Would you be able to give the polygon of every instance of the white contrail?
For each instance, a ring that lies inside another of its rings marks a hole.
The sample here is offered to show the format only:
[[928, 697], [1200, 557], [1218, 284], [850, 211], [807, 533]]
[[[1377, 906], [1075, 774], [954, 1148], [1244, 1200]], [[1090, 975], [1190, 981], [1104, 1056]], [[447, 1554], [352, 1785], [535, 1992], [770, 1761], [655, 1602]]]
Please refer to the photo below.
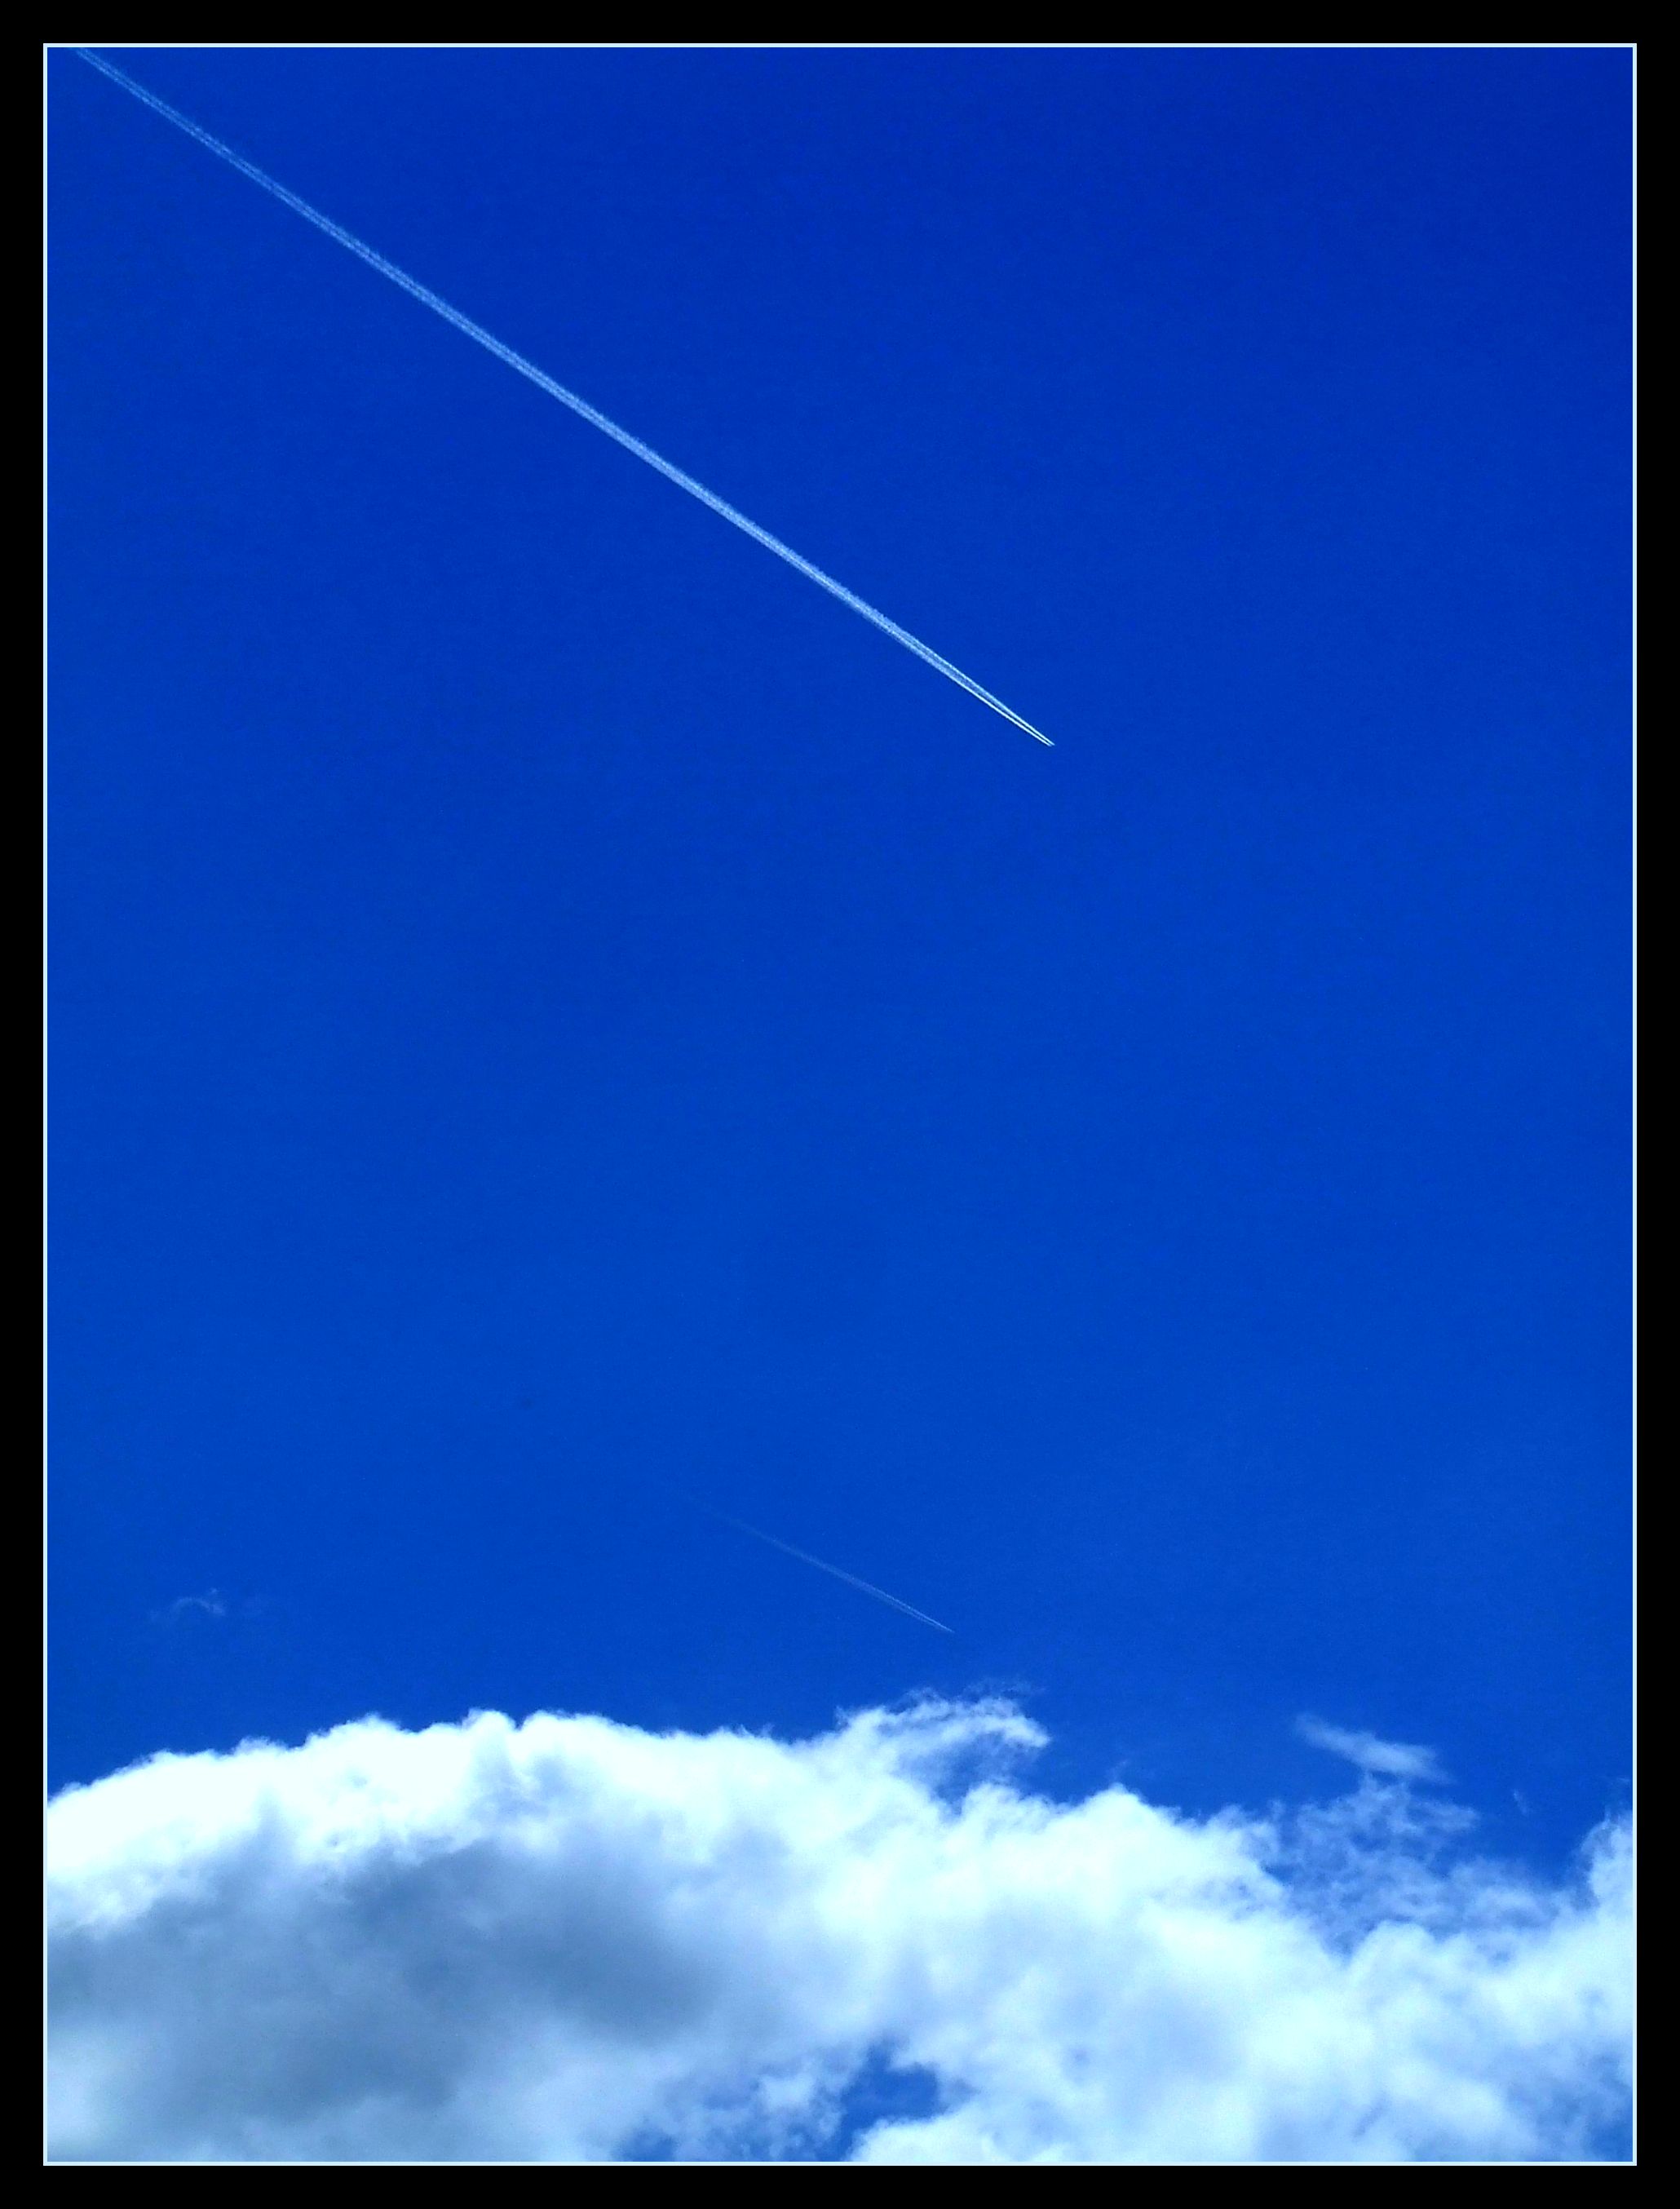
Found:
[[954, 1634], [955, 1630], [864, 1580], [801, 1550], [760, 1529], [723, 1514], [712, 1514], [723, 1523], [798, 1560], [823, 1571], [906, 1615], [947, 1634]]
[[267, 174], [99, 55], [86, 48], [75, 50], [86, 62], [553, 397], [827, 591], [986, 705], [1045, 745], [1053, 741], [954, 665], [572, 392]]

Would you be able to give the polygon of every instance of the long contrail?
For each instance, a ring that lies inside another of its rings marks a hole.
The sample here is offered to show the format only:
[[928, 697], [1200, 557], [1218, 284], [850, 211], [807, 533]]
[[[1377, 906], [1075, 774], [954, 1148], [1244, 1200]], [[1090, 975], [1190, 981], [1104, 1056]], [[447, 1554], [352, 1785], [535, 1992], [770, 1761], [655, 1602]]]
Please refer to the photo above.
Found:
[[100, 56], [87, 48], [75, 50], [87, 63], [523, 376], [891, 637], [978, 700], [1045, 745], [1053, 741], [954, 665], [544, 372], [318, 210]]
[[954, 1634], [955, 1630], [869, 1582], [801, 1550], [760, 1529], [723, 1514], [712, 1514], [723, 1522], [873, 1597], [892, 1608], [946, 1634]]

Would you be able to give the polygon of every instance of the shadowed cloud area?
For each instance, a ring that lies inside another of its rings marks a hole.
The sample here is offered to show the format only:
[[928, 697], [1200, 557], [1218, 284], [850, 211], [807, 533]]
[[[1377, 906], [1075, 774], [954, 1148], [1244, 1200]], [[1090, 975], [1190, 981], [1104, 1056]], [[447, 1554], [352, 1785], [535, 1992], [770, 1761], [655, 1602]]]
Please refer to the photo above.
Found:
[[592, 1717], [484, 1715], [411, 1734], [370, 1718], [288, 1749], [253, 1743], [227, 1755], [165, 1756], [57, 1797], [51, 1807], [53, 2152], [61, 2158], [555, 2159], [765, 2157], [943, 2164], [1558, 2158], [1605, 2152], [1626, 2121], [1627, 1836], [1612, 1822], [1592, 1834], [1569, 1880], [1545, 1885], [1466, 1848], [1473, 1817], [1368, 1771], [1350, 1797], [1288, 1815], [1186, 1817], [1113, 1785], [1069, 1803], [1033, 1794], [1022, 1766], [1045, 1737], [1007, 1703], [931, 1701], [855, 1714], [819, 1739], [651, 1733]]

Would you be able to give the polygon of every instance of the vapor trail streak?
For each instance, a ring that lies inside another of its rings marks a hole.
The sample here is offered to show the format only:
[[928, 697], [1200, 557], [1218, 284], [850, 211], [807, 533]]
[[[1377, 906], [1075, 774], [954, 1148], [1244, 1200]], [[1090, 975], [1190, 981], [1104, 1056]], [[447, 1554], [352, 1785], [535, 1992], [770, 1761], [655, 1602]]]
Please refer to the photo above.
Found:
[[942, 656], [620, 426], [363, 243], [100, 56], [85, 48], [75, 50], [87, 63], [523, 376], [891, 637], [978, 700], [1045, 745], [1053, 741]]
[[873, 1585], [833, 1565], [805, 1553], [756, 1527], [724, 1514], [714, 1514], [722, 1522], [826, 1574], [942, 1633], [953, 1635], [955, 1630]]

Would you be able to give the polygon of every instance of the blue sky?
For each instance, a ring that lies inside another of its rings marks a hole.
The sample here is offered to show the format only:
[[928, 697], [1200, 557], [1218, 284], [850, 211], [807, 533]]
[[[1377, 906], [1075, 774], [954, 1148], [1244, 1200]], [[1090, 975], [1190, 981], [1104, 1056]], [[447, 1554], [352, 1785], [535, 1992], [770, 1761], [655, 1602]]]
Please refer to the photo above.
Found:
[[[149, 1754], [302, 1737], [370, 1712], [411, 1727], [488, 1709], [597, 1712], [632, 1727], [807, 1731], [920, 1689], [1017, 1695], [1053, 1736], [1040, 1779], [1053, 1793], [1125, 1782], [1198, 1815], [1322, 1785], [1298, 1712], [1433, 1748], [1501, 1849], [1555, 1863], [1627, 1789], [1629, 56], [1618, 51], [116, 51], [133, 74], [972, 673], [1057, 740], [1045, 752], [570, 416], [62, 50], [50, 55], [53, 1041], [53, 1776], [85, 1782]], [[731, 1531], [691, 1502], [760, 1526], [952, 1623], [949, 1640]]]

